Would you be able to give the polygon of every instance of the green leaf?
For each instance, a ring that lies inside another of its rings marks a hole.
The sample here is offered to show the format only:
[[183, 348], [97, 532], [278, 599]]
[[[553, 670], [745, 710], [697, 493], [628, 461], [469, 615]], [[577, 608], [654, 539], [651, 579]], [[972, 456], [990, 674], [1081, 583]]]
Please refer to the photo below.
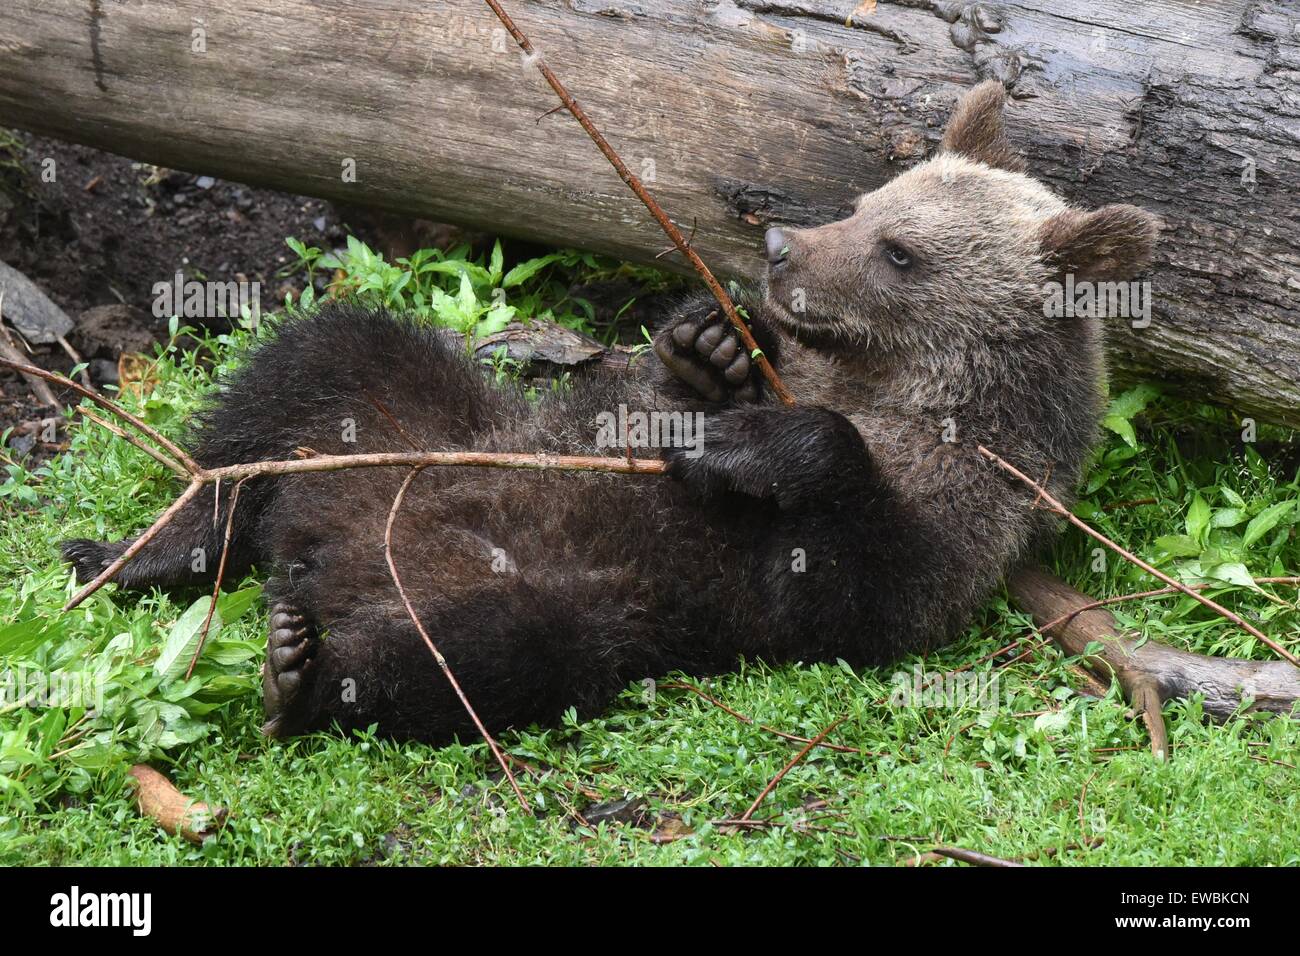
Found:
[[[154, 667], [154, 672], [165, 683], [183, 676], [197, 647], [211, 600], [210, 595], [201, 597], [188, 607], [172, 626]], [[221, 625], [219, 607], [213, 614], [208, 634], [209, 638], [215, 636]]]
[[1279, 524], [1290, 512], [1296, 504], [1295, 498], [1271, 505], [1253, 518], [1247, 526], [1243, 536], [1243, 546], [1248, 548]]
[[18, 657], [24, 655], [45, 643], [57, 629], [51, 626], [52, 622], [42, 618], [32, 618], [24, 621], [19, 621], [0, 627], [0, 657]]
[[496, 240], [491, 254], [489, 266], [489, 273], [490, 283], [494, 285], [498, 283], [502, 277], [503, 267], [503, 254], [500, 239]]
[[225, 592], [218, 598], [217, 611], [223, 624], [230, 624], [242, 618], [247, 611], [256, 604], [262, 593], [261, 585], [254, 585], [234, 592]]
[[1065, 729], [1070, 723], [1071, 719], [1070, 710], [1066, 708], [1058, 711], [1043, 713], [1035, 719], [1033, 727], [1035, 731], [1043, 732], [1058, 731]]
[[1239, 508], [1246, 508], [1246, 501], [1233, 489], [1226, 486], [1220, 486], [1220, 492], [1225, 499], [1233, 506]]
[[1258, 587], [1244, 564], [1238, 563], [1223, 563], [1203, 570], [1204, 577], [1256, 590]]
[[553, 253], [541, 257], [525, 261], [517, 265], [508, 272], [501, 281], [501, 287], [507, 289], [517, 286], [531, 278], [547, 266], [561, 259], [561, 254]]
[[1244, 509], [1236, 507], [1219, 509], [1214, 511], [1210, 521], [1210, 528], [1234, 528], [1246, 519], [1246, 513]]
[[1198, 542], [1202, 542], [1209, 528], [1210, 512], [1208, 504], [1200, 494], [1196, 493], [1189, 507], [1185, 522], [1187, 534]]
[[1152, 400], [1160, 394], [1159, 389], [1149, 384], [1140, 384], [1116, 396], [1111, 402], [1107, 414], [1126, 419], [1130, 419], [1144, 410]]
[[475, 326], [475, 337], [484, 338], [501, 331], [508, 325], [516, 312], [513, 306], [496, 306]]
[[1179, 557], [1195, 557], [1200, 554], [1201, 548], [1197, 541], [1186, 535], [1168, 535], [1155, 538], [1155, 543], [1157, 547], [1171, 555]]
[[1108, 415], [1102, 420], [1102, 425], [1109, 430], [1118, 435], [1131, 447], [1136, 448], [1138, 444], [1135, 431], [1130, 421], [1127, 419], [1112, 415]]
[[1118, 435], [1132, 448], [1138, 447], [1135, 431], [1131, 422], [1132, 418], [1145, 409], [1151, 400], [1159, 395], [1158, 389], [1148, 384], [1141, 384], [1115, 397], [1111, 402], [1102, 423], [1104, 427]]

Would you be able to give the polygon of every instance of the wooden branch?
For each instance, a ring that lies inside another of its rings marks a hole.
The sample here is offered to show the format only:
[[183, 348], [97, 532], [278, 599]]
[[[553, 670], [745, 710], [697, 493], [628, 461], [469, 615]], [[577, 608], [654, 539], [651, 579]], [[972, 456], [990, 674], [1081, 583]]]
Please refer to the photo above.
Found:
[[155, 521], [149, 528], [133, 541], [123, 553], [106, 567], [96, 578], [79, 590], [64, 606], [64, 612], [73, 609], [115, 577], [117, 573], [145, 547], [203, 488], [203, 482], [194, 479], [182, 493]]
[[384, 553], [391, 577], [410, 618], [431, 654], [502, 769], [526, 814], [533, 816], [532, 811], [496, 741], [484, 725], [462, 689], [448, 663], [431, 639], [419, 618], [402, 583], [392, 552], [392, 532], [395, 520], [410, 484], [421, 472], [424, 466], [418, 466], [411, 469], [399, 489], [388, 514], [384, 535]]
[[1097, 541], [1171, 587], [1187, 595], [1241, 628], [1294, 665], [1300, 668], [1300, 659], [1235, 613], [1188, 586], [1177, 581], [1136, 556], [1090, 526], [1075, 515], [1041, 485], [999, 456], [982, 446], [978, 446], [979, 453], [1002, 469], [1015, 477], [1037, 492], [1034, 507], [1041, 501], [1051, 510]]
[[[222, 550], [210, 602], [193, 655], [185, 674], [185, 680], [189, 680], [205, 646], [216, 607], [224, 577], [227, 560], [230, 549], [234, 517], [241, 488], [246, 479], [242, 479], [233, 486], [228, 506], [227, 518], [224, 533]], [[218, 484], [214, 493], [214, 509], [220, 503], [220, 485]]]
[[744, 823], [750, 821], [754, 813], [765, 799], [788, 773], [813, 749], [819, 745], [846, 717], [841, 716], [835, 720], [812, 739], [772, 778], [737, 822]]
[[489, 7], [544, 77], [560, 99], [626, 184], [647, 208], [666, 234], [703, 280], [740, 336], [747, 350], [777, 397], [787, 406], [794, 406], [795, 400], [757, 343], [747, 325], [739, 315], [729, 295], [683, 235], [588, 117], [534, 47], [529, 39], [516, 25], [497, 0], [485, 0]]
[[[28, 364], [14, 342], [12, 337], [3, 321], [3, 306], [4, 290], [0, 288], [0, 357], [21, 365]], [[62, 412], [62, 407], [44, 379], [22, 371], [22, 375], [40, 404], [53, 407], [56, 412]]]
[[66, 376], [50, 372], [28, 363], [0, 357], [0, 367], [7, 367], [25, 375], [29, 375], [52, 382], [76, 392], [135, 428], [144, 435], [161, 446], [173, 457], [182, 463], [192, 476], [202, 470], [194, 460], [178, 446], [156, 430], [117, 404]]
[[976, 851], [954, 846], [936, 846], [930, 852], [938, 856], [952, 859], [974, 866], [1002, 868], [1017, 868], [1025, 866], [1019, 862], [996, 857]]
[[127, 432], [91, 411], [89, 407], [83, 404], [76, 407], [76, 412], [129, 443], [183, 478], [188, 478], [192, 475], [183, 465], [149, 445], [134, 435]]
[[[813, 740], [783, 731], [764, 724], [757, 723], [751, 718], [738, 712], [694, 685], [687, 682], [670, 681], [656, 684], [659, 689], [683, 689], [691, 692], [717, 708], [722, 710], [741, 722], [758, 728], [788, 741], [803, 744], [813, 744]], [[882, 756], [883, 754], [866, 751], [862, 749], [829, 742], [822, 740], [815, 745], [838, 752], [857, 754], [867, 756]]]
[[228, 479], [241, 479], [265, 475], [279, 475], [373, 467], [415, 467], [444, 466], [486, 467], [525, 470], [583, 471], [639, 475], [661, 475], [666, 473], [666, 463], [657, 459], [618, 458], [597, 456], [571, 456], [546, 453], [436, 452], [399, 452], [356, 455], [314, 456], [296, 460], [251, 463], [220, 467], [201, 471], [197, 477], [204, 482]]
[[[1169, 752], [1160, 706], [1166, 701], [1202, 694], [1204, 713], [1223, 721], [1244, 709], [1290, 714], [1300, 698], [1300, 672], [1287, 663], [1211, 657], [1180, 650], [1154, 641], [1141, 641], [1123, 635], [1110, 613], [1101, 608], [1085, 609], [1095, 601], [1041, 569], [1030, 567], [1016, 573], [1007, 584], [1014, 601], [1040, 624], [1053, 627], [1048, 635], [1067, 655], [1082, 657], [1082, 665], [1104, 682], [1117, 681], [1127, 700], [1142, 714], [1151, 732], [1153, 752], [1163, 759]], [[1085, 656], [1085, 650], [1095, 642], [1101, 646], [1097, 653]]]

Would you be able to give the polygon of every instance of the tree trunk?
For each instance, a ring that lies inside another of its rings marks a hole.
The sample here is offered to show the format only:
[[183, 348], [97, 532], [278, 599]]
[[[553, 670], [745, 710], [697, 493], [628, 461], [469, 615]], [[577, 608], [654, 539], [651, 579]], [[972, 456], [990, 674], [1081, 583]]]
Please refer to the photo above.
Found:
[[[814, 0], [512, 0], [509, 11], [628, 162], [685, 230], [697, 224], [695, 244], [704, 259], [725, 275], [757, 276], [761, 233], [768, 223], [812, 224], [834, 217], [855, 194], [875, 187], [934, 148], [955, 97], [981, 77], [998, 76], [1013, 90], [1009, 126], [1033, 173], [1079, 204], [1130, 201], [1159, 213], [1166, 223], [1151, 280], [1155, 308], [1147, 329], [1112, 319], [1111, 354], [1118, 371], [1168, 379], [1184, 393], [1234, 406], [1243, 413], [1300, 425], [1300, 92], [1300, 10], [1286, 2], [1227, 0], [1190, 5], [1180, 0], [1036, 0], [1004, 5], [965, 2]], [[646, 261], [667, 246], [663, 235], [569, 116], [555, 112], [556, 98], [480, 0], [276, 0], [7, 0], [0, 10], [0, 121], [170, 166]]]

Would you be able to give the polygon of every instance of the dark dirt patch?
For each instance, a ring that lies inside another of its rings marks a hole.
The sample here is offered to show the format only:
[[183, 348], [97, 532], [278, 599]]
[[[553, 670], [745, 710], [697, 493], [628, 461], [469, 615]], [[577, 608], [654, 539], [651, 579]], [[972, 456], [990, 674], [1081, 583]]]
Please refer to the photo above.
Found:
[[[138, 163], [116, 155], [19, 132], [8, 138], [0, 131], [0, 259], [24, 273], [78, 324], [68, 340], [91, 365], [96, 381], [111, 381], [119, 353], [146, 350], [166, 333], [166, 319], [153, 316], [153, 285], [180, 272], [188, 279], [260, 282], [264, 307], [273, 308], [289, 289], [300, 290], [302, 281], [276, 275], [293, 259], [283, 240], [291, 235], [322, 245], [340, 241], [346, 233], [336, 210], [322, 200], [280, 193]], [[0, 431], [15, 426], [11, 450], [42, 457], [58, 448], [43, 442], [30, 443], [31, 423], [50, 416], [51, 408], [39, 404], [21, 378], [0, 370]], [[74, 363], [59, 346], [35, 346], [30, 357], [43, 367], [67, 373]]]
[[[120, 354], [144, 351], [166, 336], [167, 316], [154, 316], [154, 286], [182, 274], [184, 280], [259, 283], [262, 310], [272, 310], [303, 289], [304, 276], [282, 274], [296, 259], [283, 240], [291, 236], [325, 248], [338, 247], [352, 232], [392, 261], [426, 245], [446, 247], [464, 240], [489, 251], [494, 237], [460, 231], [454, 227], [409, 219], [139, 163], [117, 155], [30, 134], [0, 130], [0, 259], [26, 275], [76, 322], [67, 340], [86, 362], [94, 384], [114, 383]], [[28, 467], [58, 451], [65, 437], [61, 427], [51, 443], [47, 424], [54, 410], [38, 402], [25, 382], [14, 373], [0, 369], [0, 432], [15, 429], [0, 451], [0, 460], [26, 457]], [[593, 303], [597, 329], [615, 325], [639, 342], [638, 326], [652, 324], [667, 295], [642, 288], [638, 281], [620, 278], [575, 287], [569, 292]], [[75, 363], [59, 345], [33, 346], [28, 359], [45, 368], [67, 374]], [[551, 250], [507, 239], [503, 243], [507, 266]], [[55, 391], [60, 401], [75, 403], [76, 395]], [[230, 320], [214, 319], [207, 325], [225, 329]], [[318, 292], [324, 290], [326, 277], [317, 275]]]

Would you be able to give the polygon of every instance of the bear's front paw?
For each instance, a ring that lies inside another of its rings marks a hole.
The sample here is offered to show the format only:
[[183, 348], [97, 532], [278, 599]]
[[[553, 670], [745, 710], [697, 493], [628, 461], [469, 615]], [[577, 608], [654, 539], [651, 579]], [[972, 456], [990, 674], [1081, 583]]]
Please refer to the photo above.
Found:
[[754, 365], [738, 333], [715, 309], [703, 318], [685, 318], [663, 329], [656, 337], [654, 344], [656, 354], [670, 372], [704, 399], [714, 402], [756, 402], [759, 396], [759, 385]]
[[836, 508], [858, 501], [873, 488], [874, 475], [871, 460], [860, 435], [850, 421], [835, 411], [813, 407], [783, 408], [748, 406], [722, 410], [706, 416], [700, 443], [695, 449], [672, 449], [665, 454], [669, 474], [687, 486], [694, 494], [706, 498], [729, 492], [774, 501], [781, 509]]

